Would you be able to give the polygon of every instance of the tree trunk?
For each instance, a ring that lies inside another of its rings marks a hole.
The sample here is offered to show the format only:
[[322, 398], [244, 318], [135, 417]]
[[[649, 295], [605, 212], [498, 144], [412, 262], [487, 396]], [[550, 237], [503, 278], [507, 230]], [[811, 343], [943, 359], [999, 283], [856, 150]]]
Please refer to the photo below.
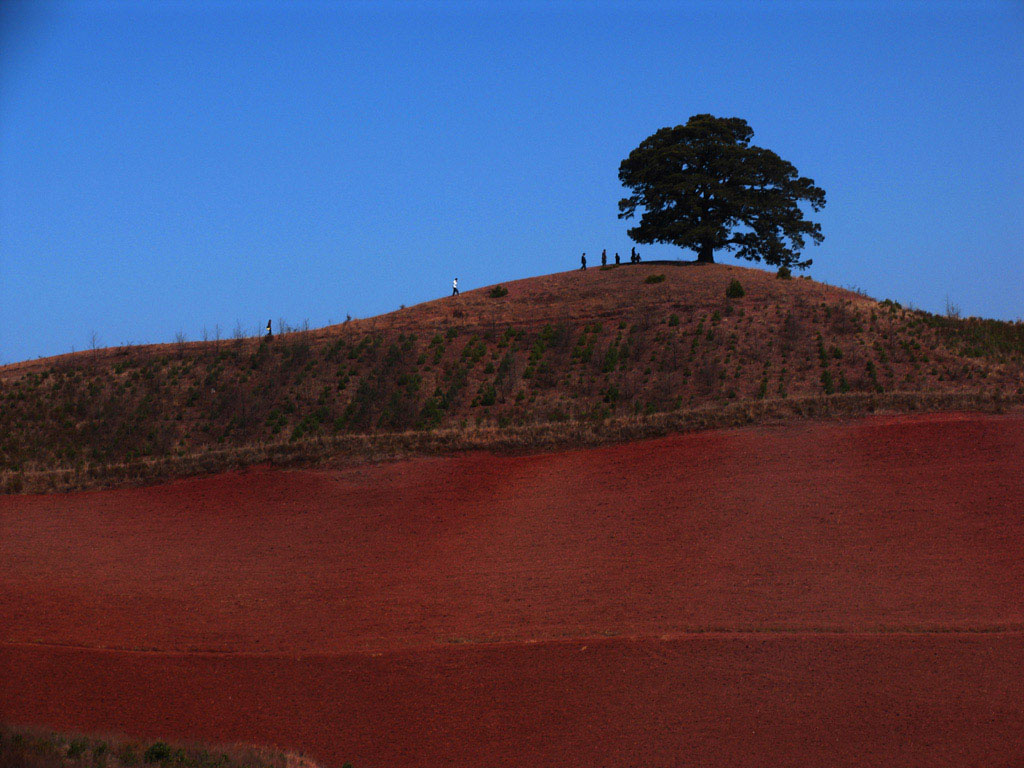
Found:
[[702, 245], [698, 252], [697, 263], [714, 263], [713, 254], [713, 247], [709, 245]]

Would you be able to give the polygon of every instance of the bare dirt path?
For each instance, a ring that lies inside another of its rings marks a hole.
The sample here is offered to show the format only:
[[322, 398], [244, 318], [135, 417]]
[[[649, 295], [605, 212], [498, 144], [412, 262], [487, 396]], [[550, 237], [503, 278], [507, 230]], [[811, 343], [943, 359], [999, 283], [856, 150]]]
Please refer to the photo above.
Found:
[[698, 764], [904, 765], [985, 763], [993, 755], [1024, 760], [1024, 471], [1024, 417], [945, 414], [716, 431], [595, 449], [525, 456], [462, 455], [326, 472], [255, 470], [140, 489], [0, 498], [0, 718], [54, 726], [156, 735], [265, 741], [363, 765], [602, 764], [655, 765]]

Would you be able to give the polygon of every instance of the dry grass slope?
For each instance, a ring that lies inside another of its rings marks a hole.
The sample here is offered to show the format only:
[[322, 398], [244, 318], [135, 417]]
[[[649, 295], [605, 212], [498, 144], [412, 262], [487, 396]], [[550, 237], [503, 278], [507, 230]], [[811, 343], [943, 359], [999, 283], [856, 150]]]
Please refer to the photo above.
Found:
[[[475, 448], [528, 448], [598, 442], [781, 417], [847, 415], [880, 409], [1002, 408], [1024, 400], [1024, 324], [938, 316], [807, 280], [777, 280], [770, 272], [719, 265], [697, 267], [658, 264], [564, 273], [507, 283], [507, 294], [485, 288], [373, 318], [274, 338], [113, 348], [0, 367], [0, 484], [9, 492], [142, 481], [263, 462], [297, 463], [341, 456], [365, 458]], [[729, 298], [726, 291], [737, 279], [745, 295]]]

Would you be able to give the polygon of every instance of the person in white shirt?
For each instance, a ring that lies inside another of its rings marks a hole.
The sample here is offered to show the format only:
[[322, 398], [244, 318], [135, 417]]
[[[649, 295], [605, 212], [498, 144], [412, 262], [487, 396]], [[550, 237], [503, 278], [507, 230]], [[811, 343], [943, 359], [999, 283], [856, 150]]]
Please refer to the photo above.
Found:
[[459, 295], [458, 284], [458, 278], [453, 279], [453, 291], [452, 295], [455, 296], [455, 295]]

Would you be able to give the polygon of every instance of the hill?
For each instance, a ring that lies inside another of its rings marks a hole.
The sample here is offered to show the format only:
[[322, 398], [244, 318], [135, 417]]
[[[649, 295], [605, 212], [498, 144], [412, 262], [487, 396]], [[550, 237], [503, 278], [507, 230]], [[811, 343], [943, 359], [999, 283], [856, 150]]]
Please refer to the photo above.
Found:
[[[902, 409], [999, 403], [1024, 397], [1024, 324], [938, 316], [805, 279], [780, 280], [765, 271], [728, 266], [667, 263], [566, 272], [507, 283], [504, 295], [487, 287], [371, 318], [276, 337], [110, 348], [5, 366], [0, 369], [0, 470], [6, 490], [66, 487], [210, 470], [276, 459], [301, 460], [357, 450], [450, 449], [465, 445], [532, 445], [598, 431], [631, 436], [646, 423], [683, 426], [786, 413], [857, 412], [882, 406]], [[734, 279], [745, 289], [743, 297], [729, 298], [725, 293]]]

